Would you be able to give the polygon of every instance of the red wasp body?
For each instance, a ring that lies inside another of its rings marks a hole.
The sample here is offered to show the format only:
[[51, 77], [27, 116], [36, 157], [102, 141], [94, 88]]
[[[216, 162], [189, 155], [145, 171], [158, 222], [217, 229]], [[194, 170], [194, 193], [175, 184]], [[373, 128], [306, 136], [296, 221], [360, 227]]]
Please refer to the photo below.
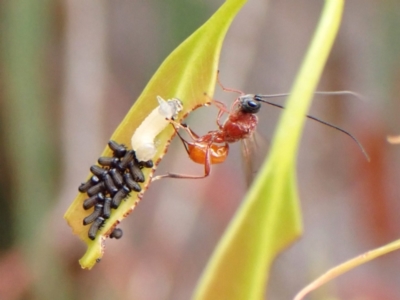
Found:
[[[204, 165], [204, 174], [199, 176], [193, 175], [183, 175], [170, 173], [154, 177], [152, 181], [164, 178], [186, 178], [197, 179], [206, 177], [210, 174], [211, 168], [211, 164], [216, 164], [224, 162], [229, 152], [229, 143], [234, 143], [240, 141], [245, 141], [251, 138], [258, 124], [258, 119], [256, 115], [259, 111], [261, 107], [261, 103], [265, 103], [276, 107], [283, 108], [283, 106], [266, 100], [268, 98], [278, 96], [283, 96], [288, 94], [266, 95], [246, 94], [238, 90], [224, 88], [218, 79], [218, 82], [224, 91], [234, 92], [240, 94], [233, 103], [232, 107], [229, 111], [224, 104], [218, 101], [213, 100], [213, 102], [219, 109], [219, 111], [216, 122], [218, 126], [217, 130], [210, 131], [203, 136], [199, 136], [187, 126], [170, 120], [171, 124], [174, 125], [178, 135], [185, 147], [188, 154], [192, 161]], [[350, 133], [336, 126], [309, 115], [304, 116], [313, 120], [343, 132], [354, 140], [360, 148], [368, 161], [370, 159], [364, 149], [357, 139]], [[183, 129], [188, 133], [193, 141], [187, 141], [179, 134], [178, 129]], [[221, 118], [225, 113], [229, 115], [222, 125]], [[344, 92], [332, 92], [334, 94], [354, 94], [350, 92], [342, 91]], [[329, 92], [316, 92], [322, 94], [328, 94]]]
[[193, 142], [185, 141], [190, 158], [194, 161], [201, 164], [205, 164], [206, 152], [208, 148], [210, 152], [211, 164], [220, 163], [224, 161], [229, 151], [229, 147], [228, 143], [233, 143], [248, 137], [253, 133], [256, 128], [258, 121], [257, 116], [253, 113], [245, 112], [240, 104], [239, 105], [235, 105], [229, 113], [228, 119], [221, 126], [220, 121], [220, 117], [226, 110], [225, 106], [220, 102], [216, 102], [220, 109], [219, 117], [217, 120], [218, 130], [211, 131], [200, 137], [192, 131], [186, 127], [186, 129], [193, 139]]
[[[177, 178], [203, 178], [208, 176], [210, 172], [210, 165], [224, 162], [229, 152], [229, 143], [233, 143], [250, 137], [255, 130], [258, 122], [258, 118], [255, 114], [259, 111], [261, 105], [258, 101], [254, 100], [254, 95], [242, 95], [236, 99], [230, 112], [223, 103], [214, 100], [214, 102], [220, 110], [218, 114], [217, 123], [218, 129], [210, 132], [200, 137], [187, 126], [171, 121], [176, 128], [180, 128], [187, 131], [193, 141], [188, 141], [184, 139], [178, 134], [182, 141], [191, 160], [205, 166], [205, 171], [203, 175], [199, 176], [171, 174], [171, 173], [165, 175], [157, 176], [152, 180], [155, 180], [166, 177]], [[222, 125], [220, 120], [224, 113], [228, 113], [228, 117]]]

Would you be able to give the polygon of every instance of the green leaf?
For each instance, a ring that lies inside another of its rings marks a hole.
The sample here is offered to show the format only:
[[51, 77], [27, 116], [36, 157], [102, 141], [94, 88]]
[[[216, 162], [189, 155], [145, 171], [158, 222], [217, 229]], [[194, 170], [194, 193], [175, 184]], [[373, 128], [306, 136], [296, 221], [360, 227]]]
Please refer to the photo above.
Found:
[[[130, 139], [135, 130], [157, 105], [156, 96], [159, 95], [165, 99], [176, 97], [183, 101], [183, 110], [178, 117], [178, 121], [182, 120], [187, 114], [196, 108], [209, 103], [214, 91], [218, 66], [219, 57], [223, 40], [229, 26], [236, 14], [244, 4], [246, 0], [230, 0], [225, 2], [215, 14], [201, 27], [171, 53], [158, 69], [134, 105], [113, 134], [111, 139], [130, 146]], [[79, 194], [66, 212], [64, 217], [73, 230], [88, 246], [87, 251], [80, 261], [81, 267], [91, 269], [103, 255], [105, 238], [110, 234], [115, 226], [131, 212], [143, 196], [144, 192], [132, 194], [127, 200], [122, 202], [118, 209], [112, 211], [111, 217], [107, 220], [104, 226], [99, 232], [95, 240], [91, 241], [87, 235], [89, 226], [83, 226], [82, 219], [92, 212], [85, 211], [82, 206], [83, 200], [87, 198], [86, 194]], [[174, 133], [171, 125], [161, 133], [157, 138], [158, 151], [154, 158], [156, 165], [165, 153]], [[143, 191], [147, 190], [151, 176], [155, 169], [143, 171], [147, 180], [142, 184]], [[111, 152], [107, 147], [100, 156], [111, 156]]]
[[270, 266], [277, 255], [300, 235], [302, 230], [295, 170], [296, 156], [306, 114], [339, 27], [343, 6], [343, 0], [327, 0], [318, 27], [294, 84], [274, 137], [269, 158], [264, 164], [252, 187], [221, 240], [210, 261], [196, 289], [194, 299], [264, 299]]

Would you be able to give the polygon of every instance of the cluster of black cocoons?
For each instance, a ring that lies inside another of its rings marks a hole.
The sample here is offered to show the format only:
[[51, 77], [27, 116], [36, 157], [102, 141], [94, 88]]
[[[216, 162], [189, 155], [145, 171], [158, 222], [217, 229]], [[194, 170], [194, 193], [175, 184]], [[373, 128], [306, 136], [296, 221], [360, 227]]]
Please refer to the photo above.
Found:
[[[99, 165], [90, 166], [90, 170], [93, 175], [87, 182], [83, 183], [79, 186], [79, 192], [86, 193], [90, 197], [83, 201], [83, 209], [88, 210], [94, 207], [94, 211], [89, 215], [83, 219], [83, 225], [91, 225], [87, 235], [91, 240], [95, 239], [97, 232], [111, 215], [111, 209], [115, 209], [119, 207], [121, 201], [125, 199], [131, 191], [137, 192], [141, 192], [141, 187], [138, 183], [146, 181], [142, 169], [145, 168], [152, 168], [154, 163], [150, 160], [145, 162], [140, 162], [136, 159], [135, 152], [127, 149], [124, 145], [119, 144], [114, 141], [110, 140], [108, 144], [109, 148], [113, 151], [113, 157], [101, 157], [97, 160]], [[121, 229], [115, 228], [109, 237], [118, 239], [122, 237], [123, 233]]]

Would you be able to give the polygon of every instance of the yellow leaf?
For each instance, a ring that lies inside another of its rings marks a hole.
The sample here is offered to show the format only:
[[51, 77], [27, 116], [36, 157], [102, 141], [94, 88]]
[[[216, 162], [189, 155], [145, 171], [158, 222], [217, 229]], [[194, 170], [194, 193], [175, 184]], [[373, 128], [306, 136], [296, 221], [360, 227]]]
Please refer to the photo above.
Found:
[[[219, 57], [224, 37], [229, 26], [236, 14], [246, 1], [242, 0], [227, 0], [209, 20], [171, 53], [158, 69], [136, 102], [113, 134], [111, 139], [126, 145], [130, 145], [130, 139], [135, 130], [157, 105], [156, 96], [160, 96], [165, 99], [178, 98], [183, 101], [183, 109], [178, 117], [178, 121], [182, 120], [187, 114], [196, 108], [209, 103], [214, 91], [218, 66]], [[117, 209], [112, 211], [111, 217], [106, 221], [104, 226], [98, 233], [94, 242], [87, 237], [89, 226], [83, 226], [82, 219], [92, 212], [85, 211], [82, 206], [83, 200], [88, 197], [82, 193], [78, 195], [65, 214], [65, 218], [75, 234], [87, 244], [87, 251], [80, 261], [81, 267], [91, 269], [103, 255], [105, 239], [112, 231], [115, 226], [133, 210], [142, 197], [149, 184], [150, 178], [154, 170], [143, 169], [147, 180], [142, 184], [143, 191], [139, 193], [132, 193]], [[172, 127], [167, 127], [157, 138], [158, 149], [154, 159], [156, 165], [165, 153], [174, 133]], [[111, 156], [111, 152], [107, 147], [100, 156]]]

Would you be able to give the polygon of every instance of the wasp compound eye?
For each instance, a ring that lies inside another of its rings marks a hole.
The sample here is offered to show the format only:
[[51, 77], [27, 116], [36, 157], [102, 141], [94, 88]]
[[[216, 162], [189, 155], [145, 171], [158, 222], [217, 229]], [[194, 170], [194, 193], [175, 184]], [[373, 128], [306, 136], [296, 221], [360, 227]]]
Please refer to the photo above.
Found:
[[256, 113], [260, 110], [261, 104], [256, 100], [255, 99], [253, 95], [245, 95], [240, 97], [239, 96], [240, 109], [242, 112], [247, 113]]

